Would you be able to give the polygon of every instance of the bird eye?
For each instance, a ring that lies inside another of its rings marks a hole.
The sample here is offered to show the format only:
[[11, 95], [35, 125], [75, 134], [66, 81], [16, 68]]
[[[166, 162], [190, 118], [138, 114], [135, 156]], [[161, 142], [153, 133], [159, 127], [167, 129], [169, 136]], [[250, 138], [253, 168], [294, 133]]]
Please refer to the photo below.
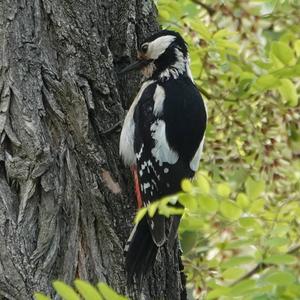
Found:
[[145, 53], [147, 52], [148, 48], [148, 44], [143, 44], [141, 47], [142, 52]]

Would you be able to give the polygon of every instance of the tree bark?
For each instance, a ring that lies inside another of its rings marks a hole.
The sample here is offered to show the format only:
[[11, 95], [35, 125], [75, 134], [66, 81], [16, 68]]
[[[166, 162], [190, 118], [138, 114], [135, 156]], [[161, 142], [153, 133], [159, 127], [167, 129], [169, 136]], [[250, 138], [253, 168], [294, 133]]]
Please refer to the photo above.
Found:
[[126, 275], [124, 269], [123, 247], [131, 229], [136, 205], [129, 170], [124, 168], [118, 154], [119, 133], [125, 113], [138, 88], [140, 77], [137, 73], [121, 77], [116, 73], [134, 57], [137, 43], [150, 33], [158, 30], [154, 4], [149, 0], [75, 0], [1, 0], [0, 5], [0, 156], [0, 299], [30, 299], [34, 291], [41, 291], [54, 296], [50, 281], [58, 278], [70, 284], [77, 277], [93, 282], [104, 281], [121, 293], [133, 299], [180, 299], [182, 285], [179, 268], [178, 246], [172, 254], [164, 250], [160, 252], [155, 268], [145, 284], [142, 295], [135, 290], [129, 291], [126, 285]]

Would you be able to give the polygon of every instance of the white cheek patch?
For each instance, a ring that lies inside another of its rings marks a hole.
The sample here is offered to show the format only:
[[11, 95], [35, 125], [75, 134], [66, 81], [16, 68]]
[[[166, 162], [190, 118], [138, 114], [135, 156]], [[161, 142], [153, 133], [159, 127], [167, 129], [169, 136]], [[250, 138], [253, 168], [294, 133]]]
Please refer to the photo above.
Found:
[[179, 156], [178, 155], [175, 151], [171, 149], [167, 141], [166, 134], [166, 125], [164, 121], [162, 120], [157, 120], [156, 122], [152, 124], [150, 129], [151, 129], [153, 139], [155, 140], [155, 145], [151, 152], [153, 156], [158, 162], [161, 167], [164, 163], [175, 164], [178, 160]]
[[189, 165], [190, 165], [191, 170], [195, 171], [196, 172], [198, 170], [200, 161], [203, 148], [204, 142], [204, 138], [205, 140], [204, 136], [203, 138], [192, 160], [191, 160]]
[[153, 111], [154, 115], [159, 117], [160, 116], [162, 115], [164, 102], [166, 96], [165, 95], [165, 91], [163, 87], [159, 85], [157, 85], [153, 98], [154, 100], [154, 106]]
[[120, 155], [123, 159], [125, 165], [134, 165], [136, 162], [136, 155], [134, 151], [134, 138], [135, 126], [133, 118], [134, 113], [135, 109], [136, 106], [145, 89], [155, 81], [148, 81], [144, 82], [132, 104], [125, 118], [120, 137], [119, 151]]
[[148, 48], [147, 55], [150, 59], [154, 59], [155, 60], [164, 52], [175, 39], [177, 37], [170, 35], [166, 35], [158, 38], [148, 44]]

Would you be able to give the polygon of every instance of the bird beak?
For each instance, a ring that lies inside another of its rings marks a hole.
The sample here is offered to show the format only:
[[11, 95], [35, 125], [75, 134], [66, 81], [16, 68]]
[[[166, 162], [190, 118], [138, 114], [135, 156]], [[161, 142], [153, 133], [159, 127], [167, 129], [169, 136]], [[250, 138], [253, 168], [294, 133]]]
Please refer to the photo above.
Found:
[[148, 61], [143, 60], [139, 60], [129, 65], [120, 71], [119, 74], [123, 74], [129, 72], [133, 70], [139, 70], [141, 69], [149, 63]]
[[138, 60], [135, 62], [129, 65], [120, 71], [119, 74], [123, 74], [129, 72], [133, 70], [139, 70], [146, 66], [154, 60], [150, 59], [146, 59], [148, 58], [142, 54], [138, 51], [137, 56]]

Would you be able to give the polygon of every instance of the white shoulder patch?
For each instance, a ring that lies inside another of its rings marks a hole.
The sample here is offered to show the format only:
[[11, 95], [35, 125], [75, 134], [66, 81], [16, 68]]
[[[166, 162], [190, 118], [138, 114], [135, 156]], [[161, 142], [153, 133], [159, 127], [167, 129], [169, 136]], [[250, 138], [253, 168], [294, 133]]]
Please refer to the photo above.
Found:
[[149, 81], [144, 82], [139, 91], [136, 97], [131, 105], [129, 110], [125, 118], [120, 137], [119, 150], [120, 155], [123, 159], [125, 165], [132, 165], [136, 164], [136, 155], [134, 151], [134, 136], [135, 126], [133, 118], [134, 114], [135, 108], [143, 93], [146, 88], [154, 82], [153, 80], [149, 80]]
[[205, 137], [203, 137], [203, 138], [192, 160], [191, 160], [189, 165], [190, 165], [191, 170], [195, 171], [196, 172], [198, 170], [200, 161], [203, 148]]
[[164, 121], [162, 120], [157, 120], [156, 122], [152, 124], [150, 129], [151, 129], [153, 139], [155, 140], [155, 146], [151, 151], [151, 152], [153, 156], [158, 162], [161, 167], [163, 163], [175, 164], [178, 160], [179, 156], [178, 155], [175, 151], [171, 149], [167, 141], [166, 136], [166, 125]]
[[154, 115], [160, 117], [163, 111], [163, 106], [165, 98], [165, 91], [163, 87], [159, 85], [157, 85], [153, 98], [154, 100], [154, 106], [153, 111]]

